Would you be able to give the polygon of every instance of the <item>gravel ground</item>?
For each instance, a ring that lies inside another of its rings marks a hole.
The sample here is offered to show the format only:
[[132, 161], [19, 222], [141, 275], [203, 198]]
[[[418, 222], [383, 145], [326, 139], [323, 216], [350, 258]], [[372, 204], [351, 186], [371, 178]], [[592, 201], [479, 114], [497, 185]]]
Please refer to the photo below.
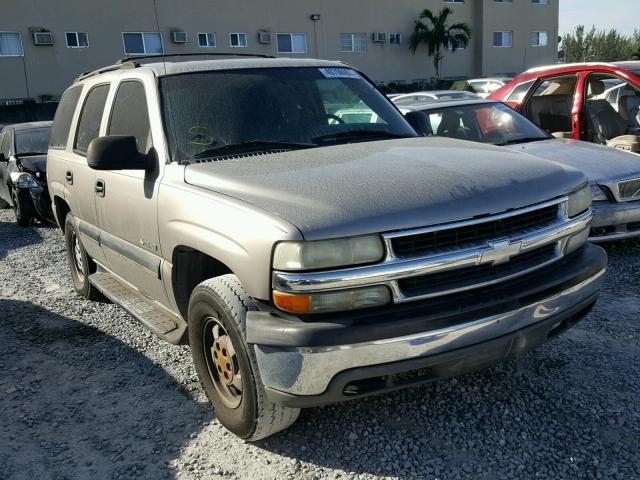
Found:
[[640, 242], [607, 247], [612, 263], [602, 298], [591, 316], [568, 333], [529, 355], [482, 372], [384, 396], [304, 411], [293, 428], [258, 444], [246, 444], [225, 431], [215, 419], [198, 384], [188, 348], [164, 344], [114, 304], [86, 302], [75, 295], [68, 276], [61, 233], [50, 225], [21, 229], [14, 225], [10, 211], [0, 211], [0, 461], [0, 479], [205, 479], [212, 478], [273, 479], [368, 478], [473, 479], [640, 479], [640, 372], [638, 259]]

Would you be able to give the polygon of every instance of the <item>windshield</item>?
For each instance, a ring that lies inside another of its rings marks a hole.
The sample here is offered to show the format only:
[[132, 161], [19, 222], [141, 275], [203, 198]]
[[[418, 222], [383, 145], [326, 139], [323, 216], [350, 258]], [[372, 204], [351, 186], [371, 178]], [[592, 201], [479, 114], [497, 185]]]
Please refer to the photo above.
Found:
[[479, 104], [428, 110], [424, 112], [427, 116], [431, 131], [426, 133], [453, 138], [497, 145], [503, 145], [541, 140], [552, 138], [548, 134], [524, 117], [506, 105], [499, 103], [492, 103], [488, 104]]
[[42, 127], [38, 128], [15, 130], [15, 137], [16, 155], [27, 155], [46, 154], [48, 148], [51, 129], [50, 127]]
[[160, 81], [164, 119], [173, 159], [182, 162], [199, 158], [214, 157], [219, 154], [265, 151], [292, 148], [305, 148], [333, 144], [376, 139], [415, 136], [415, 132], [384, 96], [356, 72], [347, 68], [269, 68], [198, 72], [164, 77]]

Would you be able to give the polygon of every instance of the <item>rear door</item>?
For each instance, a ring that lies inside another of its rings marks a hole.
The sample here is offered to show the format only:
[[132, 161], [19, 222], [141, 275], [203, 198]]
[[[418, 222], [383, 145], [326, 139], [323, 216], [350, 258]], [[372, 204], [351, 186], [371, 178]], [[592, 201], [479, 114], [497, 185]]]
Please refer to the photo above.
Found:
[[110, 270], [144, 294], [162, 303], [168, 303], [166, 292], [161, 279], [161, 257], [157, 215], [157, 201], [159, 185], [164, 163], [159, 160], [153, 145], [160, 140], [162, 134], [160, 122], [156, 122], [157, 131], [153, 131], [150, 120], [150, 106], [154, 109], [152, 114], [159, 118], [159, 112], [157, 102], [153, 95], [155, 88], [146, 88], [142, 79], [125, 79], [118, 84], [110, 109], [105, 134], [131, 136], [136, 138], [139, 155], [149, 155], [155, 165], [147, 171], [138, 170], [98, 171], [95, 181], [97, 187], [95, 195], [98, 221], [101, 232], [101, 242]]
[[65, 188], [65, 198], [71, 209], [72, 214], [79, 220], [79, 230], [83, 244], [90, 256], [100, 263], [104, 263], [105, 259], [98, 240], [97, 229], [97, 219], [95, 207], [95, 171], [88, 166], [86, 157], [89, 144], [94, 139], [98, 137], [105, 113], [106, 102], [110, 88], [110, 83], [100, 83], [86, 88], [86, 93], [81, 101], [82, 106], [75, 124], [75, 134], [72, 140], [71, 150], [64, 156], [63, 169], [60, 173], [64, 176]]

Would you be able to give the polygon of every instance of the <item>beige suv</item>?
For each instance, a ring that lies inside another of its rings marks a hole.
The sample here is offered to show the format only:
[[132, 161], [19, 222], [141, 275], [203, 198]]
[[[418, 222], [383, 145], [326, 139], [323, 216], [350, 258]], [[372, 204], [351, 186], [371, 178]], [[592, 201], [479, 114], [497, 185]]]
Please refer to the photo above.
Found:
[[[580, 321], [596, 302], [607, 261], [602, 249], [586, 244], [591, 216], [591, 195], [582, 172], [504, 149], [443, 138], [419, 138], [408, 122], [365, 76], [345, 64], [307, 59], [223, 58], [218, 60], [146, 63], [129, 60], [82, 76], [65, 92], [55, 117], [48, 160], [49, 186], [55, 214], [65, 236], [69, 263], [76, 291], [89, 299], [99, 292], [123, 307], [153, 332], [172, 343], [189, 343], [198, 375], [222, 425], [248, 441], [263, 438], [294, 423], [301, 408], [366, 396], [458, 374], [528, 351]], [[367, 115], [341, 116], [340, 112], [357, 110]]]

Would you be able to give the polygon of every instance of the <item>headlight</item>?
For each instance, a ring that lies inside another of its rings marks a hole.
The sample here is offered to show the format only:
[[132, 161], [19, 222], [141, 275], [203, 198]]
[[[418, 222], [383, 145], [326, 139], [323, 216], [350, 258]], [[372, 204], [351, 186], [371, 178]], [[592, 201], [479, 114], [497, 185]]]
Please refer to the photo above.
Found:
[[592, 197], [591, 188], [587, 186], [569, 195], [568, 206], [567, 212], [570, 219], [571, 218], [575, 217], [586, 211], [591, 207], [592, 203]]
[[381, 237], [377, 235], [362, 236], [329, 240], [284, 242], [278, 244], [275, 249], [273, 264], [273, 269], [287, 271], [310, 270], [356, 265], [375, 262], [381, 260], [384, 255], [384, 247]]
[[13, 172], [9, 175], [14, 185], [18, 188], [34, 188], [39, 187], [39, 184], [30, 174], [21, 172]]
[[371, 287], [322, 293], [302, 294], [289, 294], [276, 291], [273, 292], [274, 304], [281, 310], [292, 313], [303, 314], [323, 313], [341, 311], [347, 311], [385, 305], [391, 303], [391, 294], [388, 288], [384, 286], [375, 286]]
[[601, 201], [609, 201], [609, 198], [605, 190], [606, 187], [604, 187], [597, 185], [591, 185], [592, 199], [594, 202]]

